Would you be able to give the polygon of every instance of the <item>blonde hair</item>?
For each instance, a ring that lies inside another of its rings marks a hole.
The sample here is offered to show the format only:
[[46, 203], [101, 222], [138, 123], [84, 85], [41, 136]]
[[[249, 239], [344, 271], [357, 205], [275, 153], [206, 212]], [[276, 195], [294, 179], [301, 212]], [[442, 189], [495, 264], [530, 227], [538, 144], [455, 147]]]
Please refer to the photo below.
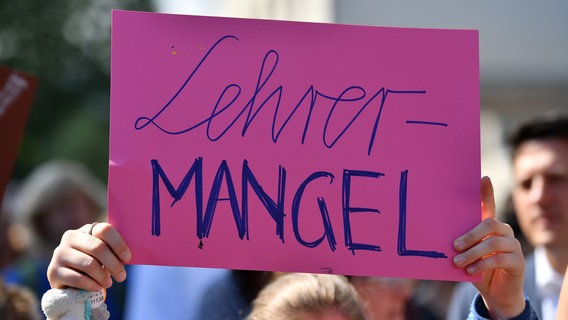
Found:
[[336, 275], [312, 274], [300, 273], [290, 273], [279, 277], [263, 289], [253, 303], [252, 311], [247, 320], [296, 320], [302, 315], [318, 315], [335, 310], [350, 320], [364, 320], [363, 312], [358, 295], [353, 287], [345, 277]]

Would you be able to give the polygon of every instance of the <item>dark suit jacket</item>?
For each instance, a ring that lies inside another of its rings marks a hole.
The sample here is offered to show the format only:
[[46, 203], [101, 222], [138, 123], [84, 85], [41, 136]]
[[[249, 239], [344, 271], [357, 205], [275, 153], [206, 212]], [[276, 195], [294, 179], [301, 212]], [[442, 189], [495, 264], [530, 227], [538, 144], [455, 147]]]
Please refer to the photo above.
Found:
[[[462, 320], [467, 319], [470, 307], [475, 296], [478, 292], [476, 288], [470, 283], [460, 283], [456, 287], [448, 309], [447, 320]], [[542, 319], [541, 302], [537, 295], [535, 276], [535, 260], [534, 255], [530, 254], [525, 261], [525, 270], [524, 291], [526, 296], [527, 296], [540, 319]]]

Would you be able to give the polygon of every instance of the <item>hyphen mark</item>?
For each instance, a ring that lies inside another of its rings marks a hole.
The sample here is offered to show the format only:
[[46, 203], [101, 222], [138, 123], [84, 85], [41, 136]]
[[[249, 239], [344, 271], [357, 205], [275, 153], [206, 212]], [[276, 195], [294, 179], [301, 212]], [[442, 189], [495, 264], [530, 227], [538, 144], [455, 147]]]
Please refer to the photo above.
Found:
[[439, 122], [424, 121], [414, 120], [407, 120], [406, 123], [409, 124], [418, 124], [427, 125], [442, 126], [447, 127], [448, 125], [447, 123]]

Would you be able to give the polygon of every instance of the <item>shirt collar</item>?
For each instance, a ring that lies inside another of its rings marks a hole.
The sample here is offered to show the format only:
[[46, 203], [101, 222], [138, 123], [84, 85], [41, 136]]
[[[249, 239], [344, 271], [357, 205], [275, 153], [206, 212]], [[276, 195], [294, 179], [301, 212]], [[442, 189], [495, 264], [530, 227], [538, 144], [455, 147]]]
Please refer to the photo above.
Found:
[[544, 247], [537, 247], [534, 252], [535, 262], [535, 280], [537, 288], [541, 296], [545, 297], [558, 296], [560, 291], [563, 279], [563, 275], [560, 274], [553, 269], [546, 255]]

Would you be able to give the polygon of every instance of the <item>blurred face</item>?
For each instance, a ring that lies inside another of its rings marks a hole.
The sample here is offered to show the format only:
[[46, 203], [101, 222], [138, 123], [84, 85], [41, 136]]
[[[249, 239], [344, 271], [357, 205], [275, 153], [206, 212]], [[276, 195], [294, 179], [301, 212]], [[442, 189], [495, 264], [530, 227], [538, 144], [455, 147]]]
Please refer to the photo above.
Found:
[[366, 318], [372, 320], [400, 320], [405, 319], [405, 314], [406, 306], [414, 291], [414, 281], [407, 279], [386, 278], [364, 277], [353, 277], [352, 283], [363, 302]]
[[96, 204], [82, 192], [77, 190], [74, 190], [60, 196], [60, 198], [38, 215], [35, 222], [41, 229], [43, 233], [42, 237], [48, 242], [47, 245], [54, 248], [59, 244], [61, 237], [66, 230], [76, 229], [88, 223], [95, 221], [100, 213], [99, 212]]
[[515, 155], [513, 163], [514, 175], [516, 180], [513, 195], [513, 199], [518, 221], [524, 234], [532, 245], [550, 248], [561, 248], [568, 249], [568, 139], [556, 139], [536, 140], [528, 141], [521, 144]]

